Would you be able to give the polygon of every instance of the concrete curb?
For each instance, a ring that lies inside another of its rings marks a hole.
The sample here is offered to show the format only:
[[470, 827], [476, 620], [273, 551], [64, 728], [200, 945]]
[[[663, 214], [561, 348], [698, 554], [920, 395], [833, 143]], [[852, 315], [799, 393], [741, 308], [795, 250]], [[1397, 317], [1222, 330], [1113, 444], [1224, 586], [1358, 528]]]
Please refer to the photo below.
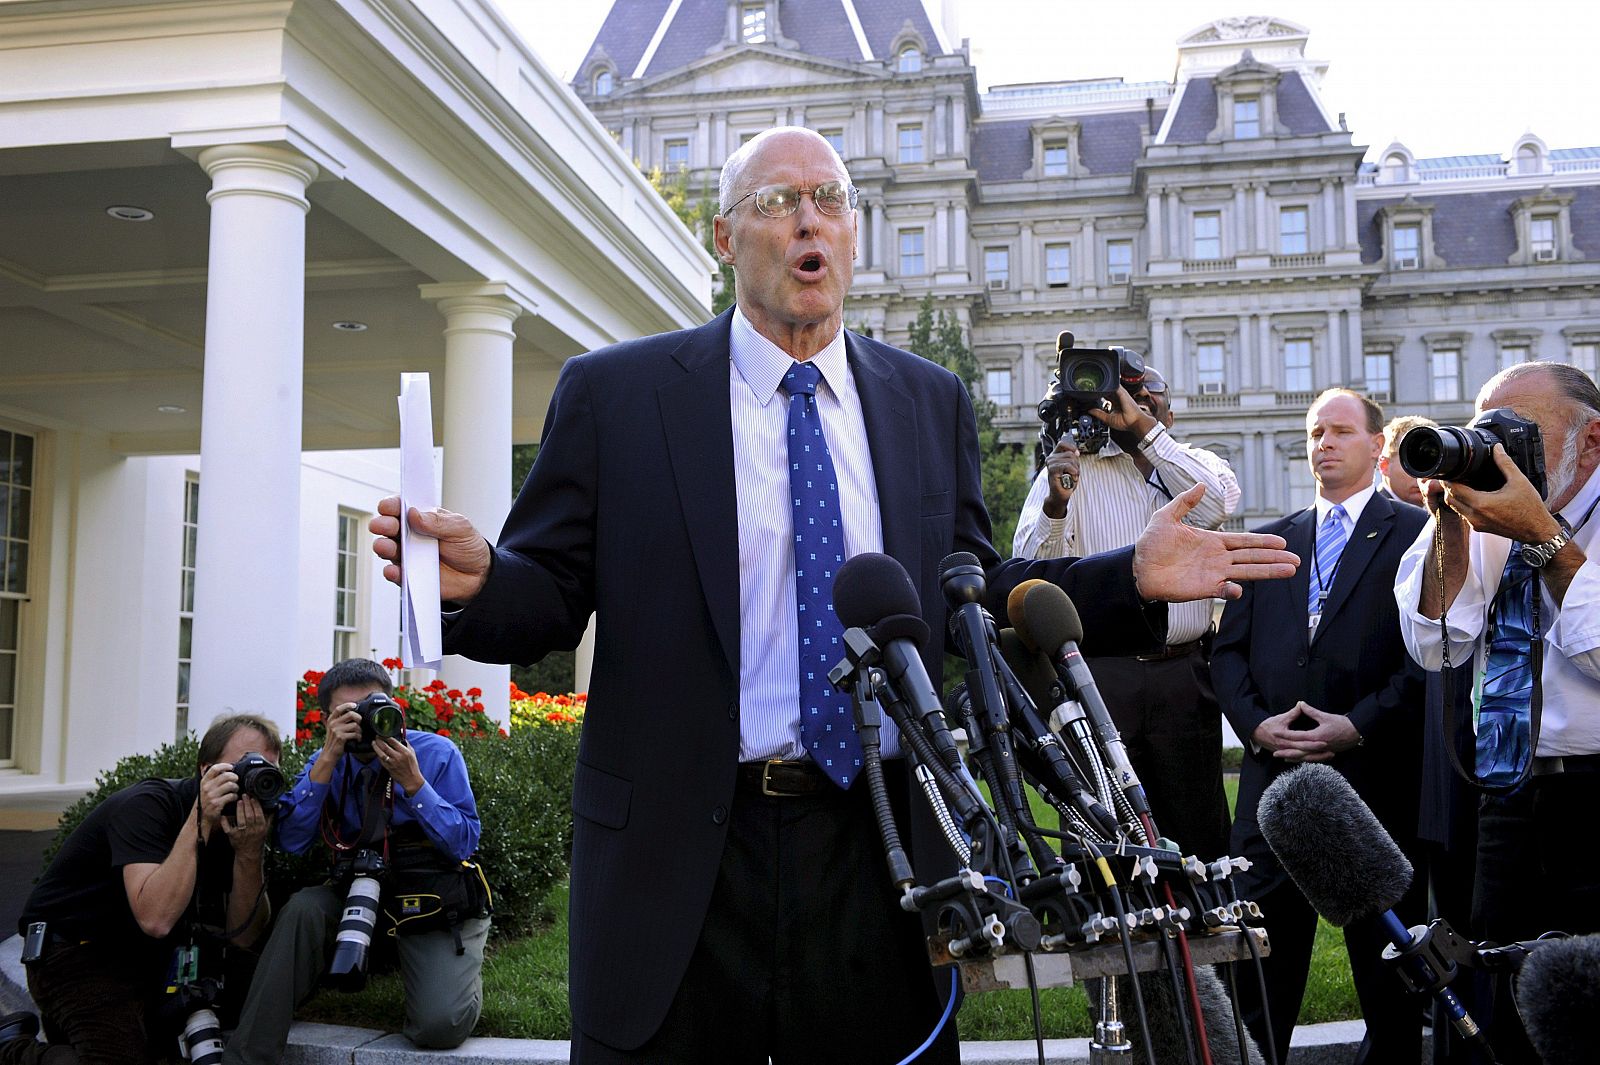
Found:
[[[565, 1041], [473, 1037], [453, 1051], [421, 1050], [402, 1035], [376, 1030], [297, 1021], [291, 1030], [283, 1065], [419, 1065], [442, 1058], [465, 1065], [568, 1065], [570, 1045]], [[1289, 1065], [1351, 1065], [1366, 1029], [1362, 1021], [1346, 1021], [1299, 1027], [1294, 1031]], [[964, 1041], [961, 1045], [961, 1065], [1023, 1065], [1037, 1061], [1037, 1046], [1032, 1040], [1010, 1041]], [[21, 963], [22, 937], [14, 935], [0, 944], [0, 1001], [6, 1010], [34, 1008], [27, 996], [25, 971]], [[1057, 1039], [1044, 1041], [1047, 1065], [1089, 1065], [1089, 1044], [1087, 1039]], [[1432, 1060], [1426, 1033], [1421, 1061]]]

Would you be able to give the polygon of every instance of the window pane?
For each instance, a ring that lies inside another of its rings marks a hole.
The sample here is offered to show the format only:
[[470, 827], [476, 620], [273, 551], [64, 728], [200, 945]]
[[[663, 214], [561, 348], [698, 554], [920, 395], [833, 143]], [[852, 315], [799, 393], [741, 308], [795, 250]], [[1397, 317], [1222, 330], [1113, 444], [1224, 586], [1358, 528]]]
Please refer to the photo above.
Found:
[[665, 141], [665, 164], [668, 169], [674, 170], [688, 166], [688, 142], [685, 138]]
[[1413, 225], [1399, 225], [1394, 228], [1394, 266], [1403, 269], [1413, 269], [1419, 267], [1420, 227]]
[[6, 535], [16, 539], [25, 540], [29, 538], [30, 496], [31, 490], [21, 487], [13, 487], [10, 491], [9, 520], [6, 527]]
[[611, 93], [613, 86], [613, 77], [610, 71], [601, 71], [596, 75], [594, 87], [595, 94], [603, 96]]
[[1108, 279], [1116, 284], [1125, 281], [1131, 276], [1132, 254], [1132, 241], [1117, 240], [1108, 242], [1106, 247]]
[[16, 599], [4, 598], [0, 600], [0, 650], [15, 650], [18, 645], [18, 622], [20, 607], [20, 601]]
[[1008, 282], [1009, 270], [1009, 250], [1004, 248], [992, 249], [985, 249], [985, 277], [987, 281], [998, 282], [1003, 285]]
[[1593, 343], [1581, 343], [1572, 345], [1570, 359], [1573, 364], [1594, 378], [1597, 369], [1597, 355], [1600, 355], [1600, 345]]
[[920, 229], [900, 232], [900, 274], [908, 276], [925, 273], [924, 234]]
[[11, 464], [12, 441], [13, 434], [4, 430], [0, 430], [0, 482], [9, 482], [11, 478]]
[[1285, 208], [1280, 211], [1280, 254], [1305, 254], [1308, 250], [1308, 212], [1305, 207]]
[[907, 47], [898, 54], [898, 72], [919, 72], [922, 67], [922, 58], [921, 53], [916, 47]]
[[179, 640], [179, 657], [186, 660], [191, 658], [193, 620], [189, 617], [180, 617]]
[[1259, 99], [1253, 97], [1237, 98], [1233, 104], [1234, 118], [1234, 133], [1236, 138], [1254, 138], [1260, 136], [1259, 111]]
[[991, 402], [1001, 405], [1009, 405], [1012, 401], [1012, 375], [1010, 370], [1006, 369], [986, 371], [985, 388], [985, 394]]
[[903, 125], [898, 128], [898, 161], [902, 163], [914, 163], [923, 161], [923, 152], [922, 129], [921, 125]]
[[7, 544], [6, 575], [4, 590], [16, 593], [26, 593], [27, 543], [12, 541]]
[[34, 442], [32, 437], [19, 433], [12, 434], [13, 450], [11, 479], [13, 483], [26, 486], [32, 484]]
[[1220, 214], [1215, 212], [1197, 213], [1193, 218], [1193, 254], [1196, 259], [1215, 259], [1221, 257], [1220, 222]]
[[1391, 387], [1392, 364], [1390, 355], [1384, 353], [1369, 354], [1364, 357], [1364, 375], [1366, 387], [1369, 392], [1381, 393], [1388, 397]]
[[1049, 286], [1062, 286], [1070, 284], [1071, 280], [1070, 244], [1046, 245], [1046, 281]]
[[177, 702], [186, 706], [189, 702], [190, 688], [190, 662], [180, 662], [178, 668], [177, 693]]
[[766, 9], [764, 5], [746, 5], [742, 11], [741, 30], [742, 40], [747, 43], [763, 43], [767, 40], [765, 31], [766, 21]]
[[1290, 340], [1285, 343], [1284, 355], [1285, 377], [1285, 391], [1308, 391], [1312, 390], [1311, 345], [1310, 340]]
[[1530, 348], [1523, 346], [1505, 346], [1500, 350], [1500, 370], [1529, 361]]
[[844, 135], [842, 130], [822, 130], [820, 133], [833, 149], [842, 156], [844, 152]]
[[181, 576], [180, 610], [187, 612], [193, 610], [194, 594], [194, 571], [190, 569], [183, 569]]
[[1049, 144], [1044, 147], [1043, 158], [1045, 176], [1064, 176], [1069, 173], [1068, 156], [1068, 146], [1064, 144]]
[[1196, 349], [1197, 380], [1203, 385], [1207, 383], [1219, 386], [1223, 383], [1223, 345], [1215, 343], [1201, 343]]
[[1455, 401], [1459, 399], [1460, 388], [1459, 373], [1459, 352], [1452, 350], [1433, 351], [1431, 358], [1432, 396], [1433, 401]]

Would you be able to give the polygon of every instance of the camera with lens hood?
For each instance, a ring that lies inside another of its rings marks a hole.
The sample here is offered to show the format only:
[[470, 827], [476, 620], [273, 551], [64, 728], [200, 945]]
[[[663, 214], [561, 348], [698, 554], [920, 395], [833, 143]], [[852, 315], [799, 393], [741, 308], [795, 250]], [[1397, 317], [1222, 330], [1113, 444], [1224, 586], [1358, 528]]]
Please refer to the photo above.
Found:
[[355, 991], [365, 986], [367, 980], [370, 948], [379, 910], [381, 879], [388, 870], [382, 853], [362, 848], [347, 862], [340, 865], [335, 872], [336, 878], [351, 877], [344, 906], [335, 936], [335, 949], [329, 968], [329, 982], [340, 990]]
[[1498, 443], [1544, 499], [1547, 491], [1544, 449], [1537, 424], [1521, 417], [1509, 408], [1494, 408], [1482, 412], [1465, 427], [1441, 426], [1420, 426], [1407, 432], [1398, 445], [1397, 454], [1404, 470], [1414, 477], [1438, 479], [1458, 483], [1480, 491], [1495, 491], [1507, 483], [1492, 457], [1493, 446]]
[[1057, 335], [1058, 363], [1038, 410], [1041, 421], [1040, 440], [1044, 455], [1053, 450], [1063, 435], [1070, 435], [1084, 455], [1098, 453], [1109, 439], [1110, 427], [1089, 412], [1096, 409], [1108, 413], [1116, 409], [1116, 396], [1119, 385], [1133, 394], [1142, 386], [1145, 372], [1144, 360], [1139, 353], [1117, 346], [1102, 349], [1074, 348], [1074, 336], [1069, 330]]

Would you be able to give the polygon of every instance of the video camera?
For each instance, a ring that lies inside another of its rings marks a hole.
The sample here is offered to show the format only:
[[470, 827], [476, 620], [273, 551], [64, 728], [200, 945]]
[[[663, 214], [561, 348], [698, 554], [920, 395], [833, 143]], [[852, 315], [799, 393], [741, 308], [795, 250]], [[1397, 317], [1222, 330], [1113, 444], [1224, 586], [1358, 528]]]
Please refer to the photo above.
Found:
[[1433, 478], [1459, 483], [1480, 491], [1494, 491], [1504, 486], [1506, 480], [1492, 459], [1492, 448], [1498, 442], [1543, 498], [1547, 493], [1545, 457], [1538, 425], [1519, 416], [1509, 408], [1495, 408], [1482, 412], [1466, 427], [1440, 426], [1420, 426], [1407, 432], [1396, 449], [1403, 469], [1416, 478]]
[[1105, 349], [1075, 348], [1073, 332], [1063, 331], [1057, 336], [1058, 361], [1045, 395], [1037, 407], [1041, 421], [1040, 440], [1044, 455], [1053, 450], [1063, 434], [1070, 434], [1083, 454], [1096, 454], [1109, 439], [1109, 426], [1088, 413], [1095, 408], [1108, 413], [1116, 408], [1116, 393], [1119, 386], [1134, 394], [1144, 382], [1145, 364], [1139, 353], [1115, 345]]

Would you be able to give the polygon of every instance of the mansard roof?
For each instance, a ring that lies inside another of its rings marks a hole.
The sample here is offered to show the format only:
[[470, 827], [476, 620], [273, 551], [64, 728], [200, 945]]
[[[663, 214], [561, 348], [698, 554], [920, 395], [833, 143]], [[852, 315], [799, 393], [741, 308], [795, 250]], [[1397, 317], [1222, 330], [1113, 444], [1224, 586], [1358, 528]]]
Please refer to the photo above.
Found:
[[[1168, 144], [1203, 144], [1217, 125], [1217, 102], [1215, 80], [1209, 77], [1196, 77], [1187, 82], [1183, 90], [1178, 112], [1164, 142]], [[1285, 71], [1276, 88], [1278, 126], [1296, 136], [1313, 135], [1330, 132], [1330, 128], [1314, 98], [1298, 72]]]
[[[1434, 252], [1451, 268], [1505, 266], [1517, 247], [1512, 204], [1528, 195], [1527, 189], [1507, 189], [1488, 192], [1468, 192], [1416, 197], [1431, 208]], [[1574, 196], [1570, 214], [1574, 247], [1588, 258], [1600, 257], [1600, 186], [1583, 186], [1561, 190]], [[1389, 198], [1357, 201], [1357, 220], [1363, 263], [1378, 262], [1383, 258], [1381, 209], [1403, 202], [1404, 195]]]
[[[941, 52], [937, 34], [919, 0], [782, 0], [778, 30], [801, 54], [848, 63], [890, 58], [897, 38], [908, 25], [922, 40], [928, 54]], [[641, 76], [654, 77], [688, 65], [710, 53], [726, 40], [728, 0], [682, 0]], [[616, 0], [590, 50], [590, 57], [600, 48], [614, 60], [622, 77], [632, 77], [670, 7], [670, 0]], [[852, 2], [871, 56], [865, 58], [845, 8]]]
[[[1142, 149], [1142, 138], [1149, 120], [1145, 110], [1076, 115], [1069, 117], [1080, 125], [1079, 157], [1085, 171], [1091, 175], [1131, 173]], [[1021, 181], [1026, 171], [1033, 165], [1031, 132], [1035, 118], [979, 123], [974, 129], [970, 153], [981, 181]], [[1157, 109], [1153, 118], [1158, 128], [1164, 114], [1164, 109]]]

